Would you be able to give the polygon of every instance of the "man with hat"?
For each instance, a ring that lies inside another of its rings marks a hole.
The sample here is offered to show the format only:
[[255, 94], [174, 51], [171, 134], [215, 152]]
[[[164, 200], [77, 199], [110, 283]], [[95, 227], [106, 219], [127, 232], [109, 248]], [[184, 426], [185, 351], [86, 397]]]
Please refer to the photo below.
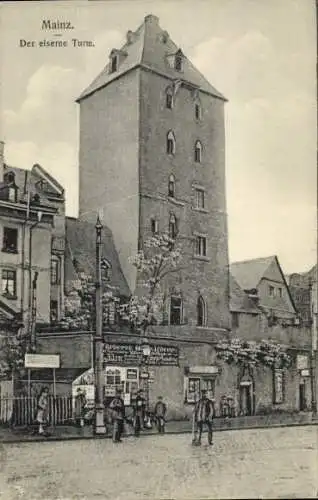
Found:
[[201, 445], [201, 438], [203, 429], [203, 425], [206, 424], [208, 428], [208, 444], [211, 445], [213, 444], [212, 440], [213, 434], [212, 428], [212, 424], [215, 412], [214, 407], [214, 400], [209, 399], [207, 396], [207, 391], [202, 389], [201, 393], [201, 397], [195, 405], [194, 410], [194, 415], [193, 415], [195, 427], [194, 435], [193, 440], [193, 445]]
[[139, 437], [140, 433], [141, 427], [145, 426], [144, 425], [145, 416], [146, 404], [145, 398], [143, 396], [143, 392], [140, 388], [137, 392], [137, 394], [134, 407], [134, 430], [135, 436]]
[[116, 391], [116, 395], [110, 403], [109, 407], [112, 411], [113, 431], [113, 442], [121, 442], [121, 436], [123, 431], [125, 414], [125, 407], [124, 402], [121, 396], [122, 392], [119, 387]]

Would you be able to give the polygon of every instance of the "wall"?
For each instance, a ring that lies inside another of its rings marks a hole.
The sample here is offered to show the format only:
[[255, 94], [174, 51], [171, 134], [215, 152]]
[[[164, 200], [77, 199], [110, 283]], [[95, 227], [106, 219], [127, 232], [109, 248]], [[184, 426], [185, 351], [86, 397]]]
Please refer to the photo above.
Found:
[[139, 183], [138, 171], [139, 131], [139, 111], [138, 107], [139, 91], [139, 70], [128, 73], [80, 102], [80, 138], [79, 161], [79, 216], [85, 220], [96, 221], [97, 211], [102, 210], [104, 223], [111, 229], [119, 256], [122, 268], [130, 287], [134, 289], [135, 281], [135, 268], [128, 263], [128, 257], [135, 254], [137, 249], [137, 238], [139, 219], [138, 197]]
[[[140, 188], [141, 196], [140, 219], [140, 240], [150, 233], [150, 221], [153, 216], [159, 220], [159, 231], [167, 231], [171, 211], [176, 217], [178, 222], [179, 240], [182, 245], [182, 250], [184, 271], [169, 281], [167, 287], [177, 285], [184, 295], [184, 316], [190, 325], [196, 322], [196, 310], [197, 298], [201, 294], [207, 303], [207, 326], [229, 328], [229, 298], [227, 220], [225, 197], [225, 169], [224, 102], [201, 92], [202, 118], [198, 123], [194, 116], [194, 101], [190, 90], [181, 86], [177, 92], [173, 109], [166, 109], [165, 90], [172, 81], [148, 71], [142, 71], [141, 75], [140, 130]], [[207, 237], [207, 258], [198, 259], [194, 257], [194, 232], [204, 233]], [[205, 190], [206, 211], [193, 210], [195, 197], [194, 185], [201, 185]], [[176, 151], [174, 157], [166, 154], [166, 138], [169, 130], [173, 130], [176, 138]], [[203, 146], [202, 163], [194, 163], [194, 144], [199, 139]], [[167, 198], [169, 174], [175, 175], [176, 199]]]

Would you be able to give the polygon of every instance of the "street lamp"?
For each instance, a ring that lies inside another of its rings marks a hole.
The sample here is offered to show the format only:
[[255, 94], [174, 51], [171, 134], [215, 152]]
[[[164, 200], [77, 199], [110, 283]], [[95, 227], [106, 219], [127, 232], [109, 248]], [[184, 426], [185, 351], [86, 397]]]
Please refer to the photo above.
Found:
[[146, 387], [146, 407], [147, 413], [149, 410], [149, 359], [151, 352], [151, 348], [149, 343], [148, 338], [144, 338], [141, 345], [142, 347], [143, 356], [145, 360], [145, 364], [147, 376]]
[[28, 296], [28, 326], [29, 346], [30, 350], [34, 350], [36, 342], [35, 335], [36, 311], [36, 286], [38, 274], [37, 272], [32, 282], [32, 251], [33, 229], [41, 222], [43, 213], [42, 211], [37, 211], [37, 221], [30, 226], [29, 233], [29, 267], [28, 271], [29, 277], [28, 283], [29, 287]]
[[95, 427], [94, 431], [96, 435], [102, 435], [106, 433], [106, 429], [104, 421], [103, 387], [103, 349], [102, 326], [102, 290], [101, 267], [102, 228], [103, 228], [99, 217], [98, 215], [95, 227], [96, 231], [96, 277], [95, 300], [95, 323], [96, 327], [93, 340], [94, 344], [94, 354], [93, 358], [95, 379]]

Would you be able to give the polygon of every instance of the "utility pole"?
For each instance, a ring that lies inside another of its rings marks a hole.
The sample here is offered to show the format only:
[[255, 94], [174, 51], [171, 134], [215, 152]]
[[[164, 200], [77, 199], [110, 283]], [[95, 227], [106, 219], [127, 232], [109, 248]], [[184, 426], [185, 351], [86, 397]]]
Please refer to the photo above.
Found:
[[96, 280], [95, 303], [95, 332], [93, 340], [94, 344], [94, 364], [95, 386], [95, 427], [94, 431], [96, 435], [101, 435], [106, 434], [106, 429], [104, 419], [103, 386], [104, 388], [103, 377], [103, 349], [102, 326], [102, 290], [101, 267], [101, 248], [102, 244], [101, 235], [103, 226], [98, 215], [95, 228], [96, 230]]
[[[312, 413], [315, 417], [317, 414], [317, 382], [316, 378], [317, 362], [317, 327], [318, 329], [317, 320], [317, 295], [317, 282], [316, 280], [315, 288], [310, 280], [309, 285], [310, 306], [311, 326], [311, 360], [310, 364], [311, 396], [311, 405]], [[313, 288], [314, 288], [316, 296], [313, 298]]]

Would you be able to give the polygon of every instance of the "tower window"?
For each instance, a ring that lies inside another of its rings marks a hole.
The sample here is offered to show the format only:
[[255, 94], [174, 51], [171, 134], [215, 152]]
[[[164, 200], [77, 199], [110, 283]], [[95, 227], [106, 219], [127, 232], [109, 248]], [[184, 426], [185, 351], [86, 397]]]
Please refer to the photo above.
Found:
[[168, 196], [170, 197], [174, 197], [175, 195], [175, 178], [173, 174], [171, 174], [169, 178], [168, 189]]
[[200, 141], [196, 141], [195, 145], [194, 154], [194, 158], [195, 162], [200, 163], [201, 163], [202, 159], [202, 146]]
[[2, 251], [15, 253], [17, 252], [18, 240], [18, 230], [13, 228], [4, 227], [3, 232], [3, 246]]
[[182, 298], [177, 296], [171, 296], [170, 301], [170, 324], [173, 325], [180, 325], [182, 320]]
[[195, 192], [196, 197], [195, 202], [195, 207], [199, 209], [204, 209], [205, 207], [205, 191], [202, 189], [196, 189]]
[[205, 304], [204, 300], [202, 296], [200, 296], [198, 297], [197, 306], [197, 326], [205, 326], [206, 322], [206, 317]]
[[151, 219], [151, 230], [152, 234], [157, 234], [159, 231], [159, 227], [158, 220], [154, 219]]
[[6, 269], [2, 270], [2, 294], [6, 296], [7, 297], [12, 298], [16, 297], [16, 271], [10, 270], [4, 270]]
[[201, 118], [201, 107], [199, 103], [195, 103], [195, 118], [196, 120], [200, 120]]
[[173, 108], [173, 93], [171, 89], [168, 89], [166, 93], [166, 108], [171, 109]]
[[175, 153], [176, 144], [175, 137], [172, 131], [169, 131], [167, 135], [167, 153], [171, 155], [174, 155]]
[[198, 256], [206, 256], [207, 246], [207, 242], [206, 237], [201, 236], [197, 236], [195, 242], [195, 254]]
[[175, 216], [173, 215], [175, 214], [171, 214], [170, 216], [169, 223], [169, 237], [174, 240], [175, 238], [176, 240], [177, 232], [177, 221]]

